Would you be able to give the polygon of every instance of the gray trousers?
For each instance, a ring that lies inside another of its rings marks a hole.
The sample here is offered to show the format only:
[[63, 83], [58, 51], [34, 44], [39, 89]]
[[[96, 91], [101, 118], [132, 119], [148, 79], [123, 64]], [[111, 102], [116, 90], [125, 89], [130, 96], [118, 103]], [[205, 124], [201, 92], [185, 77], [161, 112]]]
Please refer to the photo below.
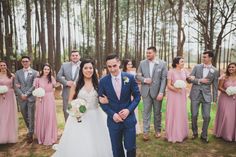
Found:
[[65, 121], [66, 121], [69, 115], [67, 112], [68, 100], [68, 98], [63, 97], [63, 110]]
[[155, 132], [161, 132], [161, 113], [162, 101], [158, 101], [150, 96], [150, 94], [149, 93], [147, 97], [142, 97], [144, 105], [143, 114], [143, 131], [144, 133], [148, 133], [150, 129], [150, 125], [151, 113], [153, 107], [154, 122], [154, 126]]
[[192, 117], [191, 115], [192, 121], [192, 128], [193, 134], [197, 135], [198, 133], [198, 127], [197, 122], [199, 109], [200, 103], [202, 106], [202, 111], [203, 123], [201, 136], [204, 138], [207, 138], [208, 131], [208, 127], [210, 122], [210, 114], [211, 106], [211, 102], [206, 102], [204, 99], [202, 94], [201, 93], [198, 100], [191, 100], [191, 111]]
[[22, 114], [23, 118], [28, 129], [28, 136], [33, 136], [34, 132], [34, 125], [35, 109], [35, 102], [23, 101], [22, 101], [18, 104], [20, 104], [20, 110]]

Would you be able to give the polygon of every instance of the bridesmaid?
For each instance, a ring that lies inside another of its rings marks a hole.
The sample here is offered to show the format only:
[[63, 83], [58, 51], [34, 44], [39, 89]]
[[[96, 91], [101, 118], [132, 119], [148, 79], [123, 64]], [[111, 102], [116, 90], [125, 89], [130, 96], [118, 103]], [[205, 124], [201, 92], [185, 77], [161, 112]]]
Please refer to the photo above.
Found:
[[6, 86], [9, 88], [8, 89], [7, 93], [3, 94], [0, 94], [0, 144], [11, 143], [16, 143], [18, 139], [18, 134], [17, 136], [18, 129], [17, 110], [16, 98], [15, 95], [13, 87], [14, 87], [13, 82], [14, 84], [14, 77], [7, 68], [6, 62], [4, 61], [0, 61], [0, 86]]
[[45, 96], [39, 99], [38, 97], [36, 100], [35, 123], [35, 134], [38, 140], [38, 143], [41, 144], [46, 145], [50, 145], [54, 144], [57, 140], [57, 127], [56, 114], [56, 110], [54, 94], [54, 87], [56, 84], [56, 82], [52, 74], [51, 66], [48, 64], [44, 64], [41, 72], [39, 77], [34, 80], [34, 87], [37, 88], [42, 87], [45, 91]]
[[[131, 74], [134, 75], [135, 78], [136, 73], [133, 67], [132, 61], [133, 60], [128, 59], [124, 60], [124, 62], [123, 71]], [[138, 107], [134, 110], [137, 121], [136, 128], [136, 134], [140, 134], [141, 133], [140, 124], [138, 118], [139, 120], [138, 115]]]
[[175, 88], [173, 84], [176, 82], [174, 81], [180, 80], [185, 81], [187, 77], [187, 71], [183, 69], [184, 67], [184, 60], [183, 58], [178, 56], [173, 59], [173, 61], [172, 65], [173, 69], [169, 70], [167, 78], [168, 80], [167, 85], [168, 89], [167, 96], [166, 117], [166, 129], [165, 127], [166, 133], [166, 137], [169, 142], [173, 142], [173, 143], [177, 142], [181, 142], [188, 137], [188, 126], [187, 105], [186, 107], [187, 102], [186, 89], [184, 88]]
[[227, 67], [227, 69], [225, 75], [221, 76], [218, 89], [221, 91], [218, 102], [218, 107], [216, 116], [215, 121], [214, 133], [216, 137], [220, 137], [227, 141], [236, 141], [236, 95], [231, 96], [227, 95], [226, 91], [227, 87], [232, 86], [236, 86], [236, 63], [230, 63]]

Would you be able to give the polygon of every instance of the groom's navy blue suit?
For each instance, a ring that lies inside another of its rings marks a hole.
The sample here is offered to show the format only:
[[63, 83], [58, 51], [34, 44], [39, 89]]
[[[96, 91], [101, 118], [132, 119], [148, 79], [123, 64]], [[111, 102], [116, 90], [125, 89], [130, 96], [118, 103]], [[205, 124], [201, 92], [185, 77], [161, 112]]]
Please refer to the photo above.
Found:
[[[134, 76], [125, 72], [121, 72], [122, 85], [121, 90], [120, 98], [119, 100], [117, 96], [112, 83], [112, 78], [110, 74], [102, 78], [99, 83], [98, 93], [100, 97], [101, 96], [105, 95], [107, 96], [109, 100], [109, 104], [101, 104], [102, 109], [108, 114], [107, 123], [109, 130], [112, 146], [113, 153], [114, 157], [125, 157], [124, 152], [123, 146], [122, 142], [124, 137], [124, 144], [125, 148], [127, 151], [127, 157], [135, 157], [136, 151], [136, 133], [135, 126], [137, 122], [135, 117], [134, 110], [137, 106], [140, 100], [140, 94], [137, 83], [136, 82]], [[122, 122], [117, 123], [113, 120], [113, 116], [115, 113], [119, 113], [122, 109], [128, 109], [130, 112], [126, 119]], [[133, 100], [131, 100], [131, 96], [133, 96]]]

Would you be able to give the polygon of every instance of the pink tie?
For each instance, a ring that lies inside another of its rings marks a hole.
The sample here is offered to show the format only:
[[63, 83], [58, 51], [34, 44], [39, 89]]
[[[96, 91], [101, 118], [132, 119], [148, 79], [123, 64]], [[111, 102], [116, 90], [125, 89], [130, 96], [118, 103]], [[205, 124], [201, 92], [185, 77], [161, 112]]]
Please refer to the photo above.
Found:
[[119, 78], [115, 78], [115, 91], [118, 98], [119, 99], [120, 99], [121, 89], [121, 83]]

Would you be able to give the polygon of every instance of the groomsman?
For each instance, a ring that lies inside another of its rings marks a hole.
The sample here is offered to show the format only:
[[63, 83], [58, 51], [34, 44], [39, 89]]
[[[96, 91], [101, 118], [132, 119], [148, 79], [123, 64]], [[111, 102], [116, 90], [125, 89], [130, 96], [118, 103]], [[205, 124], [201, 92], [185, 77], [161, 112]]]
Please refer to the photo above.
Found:
[[62, 96], [63, 100], [63, 110], [65, 121], [67, 120], [68, 116], [67, 110], [70, 87], [74, 85], [77, 80], [79, 76], [80, 63], [80, 55], [78, 51], [76, 50], [72, 50], [70, 57], [71, 62], [67, 62], [63, 63], [57, 75], [57, 81], [59, 81], [63, 86]]
[[22, 56], [21, 61], [21, 63], [23, 67], [22, 69], [16, 71], [15, 79], [16, 89], [17, 96], [20, 107], [20, 110], [22, 114], [24, 120], [28, 129], [27, 140], [28, 143], [32, 143], [33, 142], [34, 126], [34, 122], [35, 102], [35, 98], [32, 94], [32, 92], [34, 89], [33, 83], [38, 74], [38, 72], [30, 67], [31, 60], [30, 57], [26, 56]]
[[157, 138], [161, 137], [161, 111], [162, 101], [164, 94], [166, 85], [167, 73], [167, 66], [165, 62], [161, 60], [156, 58], [156, 55], [157, 51], [155, 47], [148, 47], [146, 53], [146, 59], [140, 62], [140, 63], [136, 77], [141, 83], [141, 93], [144, 105], [143, 116], [143, 140], [145, 141], [149, 140], [149, 135], [148, 135], [150, 128], [150, 121], [152, 108], [153, 108], [154, 120], [155, 137]]
[[190, 93], [191, 104], [192, 124], [193, 138], [191, 139], [196, 139], [198, 136], [198, 128], [197, 124], [198, 114], [200, 103], [202, 106], [203, 125], [202, 127], [201, 140], [207, 143], [209, 142], [207, 135], [209, 123], [210, 121], [210, 114], [211, 104], [212, 100], [215, 104], [216, 103], [218, 94], [218, 78], [219, 74], [217, 70], [212, 64], [212, 59], [214, 55], [212, 51], [208, 50], [208, 51], [203, 52], [203, 64], [197, 64], [193, 69], [191, 74], [190, 75], [194, 79], [187, 79], [188, 82], [193, 84]]

